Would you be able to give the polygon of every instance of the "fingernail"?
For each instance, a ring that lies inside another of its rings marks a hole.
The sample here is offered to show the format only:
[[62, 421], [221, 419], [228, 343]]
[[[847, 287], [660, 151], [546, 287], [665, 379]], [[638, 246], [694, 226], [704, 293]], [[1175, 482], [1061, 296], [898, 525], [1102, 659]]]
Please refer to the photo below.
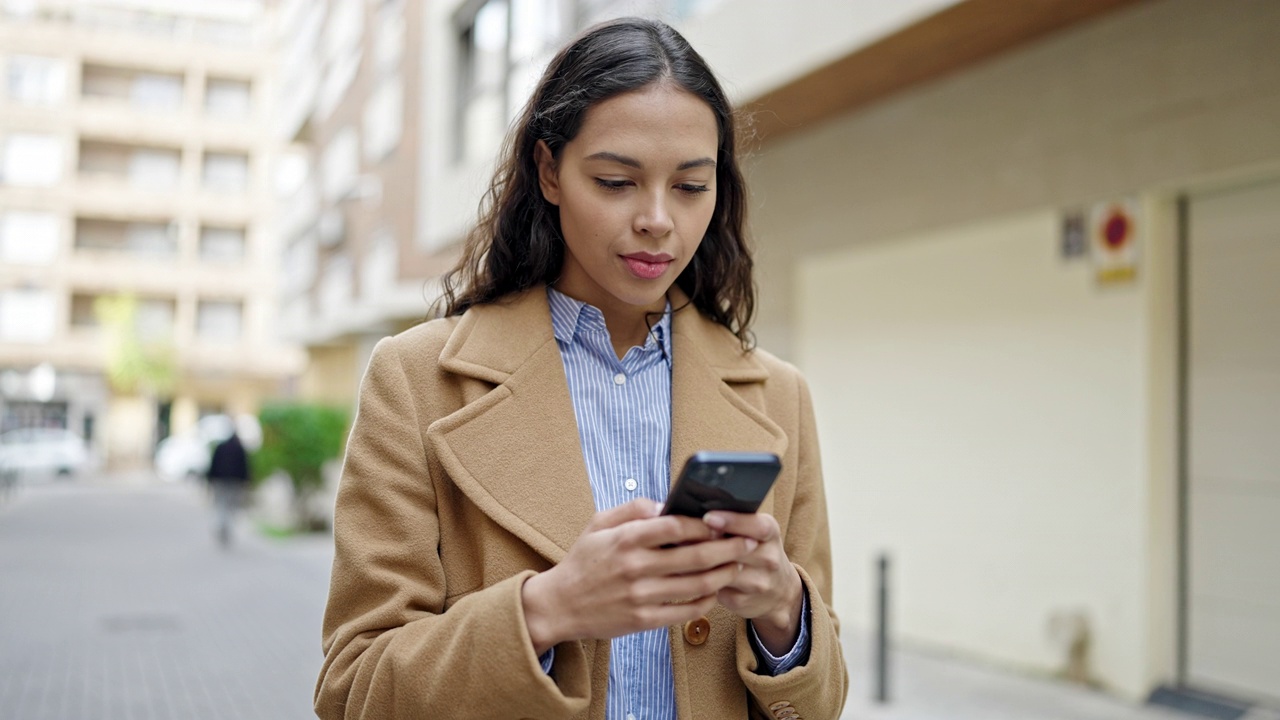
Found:
[[744, 541], [748, 552], [751, 552], [755, 550], [759, 543], [755, 540], [749, 538]]
[[711, 514], [706, 514], [703, 519], [706, 524], [714, 529], [723, 529], [726, 524], [726, 520], [722, 516]]

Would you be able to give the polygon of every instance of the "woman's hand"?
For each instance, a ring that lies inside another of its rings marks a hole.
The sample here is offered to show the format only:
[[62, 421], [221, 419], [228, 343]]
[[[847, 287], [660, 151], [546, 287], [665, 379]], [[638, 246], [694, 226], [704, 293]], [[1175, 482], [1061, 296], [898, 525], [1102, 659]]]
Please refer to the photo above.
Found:
[[707, 613], [717, 601], [717, 595], [736, 580], [758, 542], [748, 537], [719, 538], [702, 519], [658, 515], [661, 506], [645, 498], [596, 514], [560, 564], [527, 580], [521, 592], [526, 624], [535, 652], [540, 655], [559, 642], [582, 639], [607, 639], [639, 631], [686, 622]]
[[707, 526], [720, 534], [755, 540], [758, 546], [741, 561], [742, 569], [734, 579], [717, 593], [719, 602], [742, 617], [751, 620], [758, 636], [768, 651], [776, 656], [784, 655], [791, 650], [799, 633], [801, 612], [803, 605], [803, 584], [797, 571], [788, 558], [782, 544], [779, 526], [774, 516], [762, 513], [747, 514], [713, 510], [702, 519]]

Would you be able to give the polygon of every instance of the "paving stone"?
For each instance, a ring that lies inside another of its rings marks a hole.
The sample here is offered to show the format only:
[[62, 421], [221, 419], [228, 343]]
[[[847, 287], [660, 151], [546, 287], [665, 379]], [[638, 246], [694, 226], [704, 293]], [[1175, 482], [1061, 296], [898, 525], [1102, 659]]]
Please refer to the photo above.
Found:
[[75, 482], [23, 487], [0, 507], [0, 709], [3, 718], [125, 720], [231, 718], [278, 720], [313, 717], [311, 695], [321, 662], [320, 627], [331, 559], [329, 538], [269, 540], [241, 526], [237, 544], [225, 551], [215, 544], [211, 509], [202, 488], [186, 485]]

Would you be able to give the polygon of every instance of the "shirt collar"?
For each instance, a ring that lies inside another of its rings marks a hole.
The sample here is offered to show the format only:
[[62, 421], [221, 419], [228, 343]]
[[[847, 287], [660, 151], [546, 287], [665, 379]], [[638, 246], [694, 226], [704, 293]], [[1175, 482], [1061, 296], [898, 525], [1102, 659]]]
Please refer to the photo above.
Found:
[[[561, 343], [570, 344], [576, 341], [580, 334], [588, 332], [608, 333], [602, 313], [598, 308], [563, 294], [547, 285], [547, 293], [551, 313], [554, 336]], [[671, 352], [671, 305], [668, 299], [664, 312], [652, 327], [643, 349], [650, 350], [660, 345], [664, 356], [670, 364]]]

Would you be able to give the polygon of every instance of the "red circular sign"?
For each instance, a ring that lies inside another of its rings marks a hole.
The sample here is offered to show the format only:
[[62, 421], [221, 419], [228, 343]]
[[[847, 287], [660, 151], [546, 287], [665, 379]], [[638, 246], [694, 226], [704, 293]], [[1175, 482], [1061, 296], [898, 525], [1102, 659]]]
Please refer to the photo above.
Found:
[[1112, 210], [1103, 227], [1103, 239], [1108, 248], [1112, 250], [1118, 250], [1128, 241], [1131, 228], [1130, 220], [1122, 211]]

